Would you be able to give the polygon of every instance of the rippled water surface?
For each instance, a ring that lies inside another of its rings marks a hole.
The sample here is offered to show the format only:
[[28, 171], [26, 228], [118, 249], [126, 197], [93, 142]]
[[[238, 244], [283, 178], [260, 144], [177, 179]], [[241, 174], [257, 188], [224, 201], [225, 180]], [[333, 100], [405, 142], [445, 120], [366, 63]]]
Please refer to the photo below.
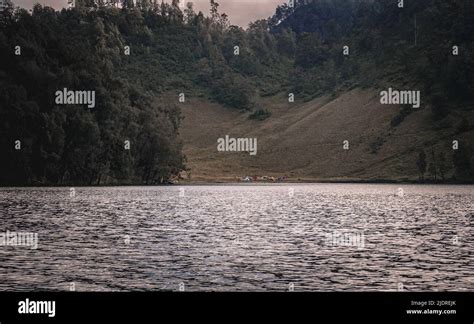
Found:
[[472, 228], [474, 217], [474, 186], [444, 186], [332, 184], [283, 185], [75, 188], [75, 197], [70, 197], [70, 188], [0, 188], [0, 231], [34, 232], [38, 234], [38, 249], [22, 246], [0, 246], [0, 290], [69, 290], [72, 282], [78, 290], [99, 291], [134, 290], [179, 290], [180, 286], [186, 290], [244, 291], [285, 290], [327, 291], [342, 290], [362, 291], [403, 289], [409, 291], [474, 290], [474, 242]]

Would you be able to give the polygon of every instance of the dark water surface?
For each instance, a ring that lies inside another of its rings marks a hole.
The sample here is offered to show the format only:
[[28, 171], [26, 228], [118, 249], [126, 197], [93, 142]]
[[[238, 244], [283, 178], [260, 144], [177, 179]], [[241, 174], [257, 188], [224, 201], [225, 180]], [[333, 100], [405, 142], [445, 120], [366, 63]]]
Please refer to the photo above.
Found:
[[356, 291], [385, 290], [427, 291], [464, 290], [474, 291], [474, 243], [472, 227], [474, 219], [474, 186], [373, 185], [361, 184], [327, 184], [295, 185], [272, 185], [149, 187], [124, 187], [76, 188], [72, 198], [70, 188], [0, 188], [0, 231], [32, 232], [38, 234], [38, 249], [25, 246], [0, 246], [0, 290], [69, 290], [73, 282], [77, 291], [154, 290], [178, 290], [180, 286], [186, 290], [245, 291], [278, 290], [298, 290], [321, 291], [346, 290]]

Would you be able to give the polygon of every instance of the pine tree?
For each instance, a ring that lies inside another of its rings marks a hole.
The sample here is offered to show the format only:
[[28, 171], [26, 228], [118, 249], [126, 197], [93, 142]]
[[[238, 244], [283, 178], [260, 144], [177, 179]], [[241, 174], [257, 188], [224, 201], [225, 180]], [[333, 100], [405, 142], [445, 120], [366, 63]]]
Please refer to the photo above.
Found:
[[440, 176], [442, 180], [445, 180], [447, 169], [448, 171], [447, 161], [446, 163], [446, 158], [443, 152], [440, 152], [438, 155], [438, 160], [437, 158], [438, 165], [438, 169]]
[[422, 149], [419, 153], [417, 162], [416, 162], [419, 173], [420, 180], [422, 181], [424, 180], [424, 176], [426, 172], [427, 163], [426, 160], [426, 155], [424, 151]]

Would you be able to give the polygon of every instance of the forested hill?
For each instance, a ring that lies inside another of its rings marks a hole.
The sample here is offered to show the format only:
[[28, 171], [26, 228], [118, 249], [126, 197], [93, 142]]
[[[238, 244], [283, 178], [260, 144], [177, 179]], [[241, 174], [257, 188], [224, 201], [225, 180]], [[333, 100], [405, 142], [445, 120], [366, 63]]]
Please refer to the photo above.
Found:
[[[430, 110], [433, 127], [453, 128], [462, 133], [472, 129], [468, 118], [459, 126], [457, 120], [473, 109], [474, 79], [473, 29], [474, 3], [466, 0], [445, 1], [439, 0], [405, 1], [404, 8], [398, 8], [396, 0], [330, 0], [296, 1], [295, 7], [280, 6], [273, 17], [251, 23], [246, 30], [230, 25], [226, 15], [219, 12], [217, 3], [211, 0], [211, 14], [196, 13], [191, 6], [181, 11], [177, 0], [170, 4], [149, 0], [125, 1], [123, 8], [88, 0], [76, 2], [76, 8], [58, 11], [37, 4], [32, 12], [7, 6], [0, 15], [0, 184], [93, 184], [164, 183], [187, 168], [179, 134], [182, 117], [180, 107], [195, 99], [246, 112], [254, 119], [272, 118], [268, 98], [287, 98], [291, 92], [299, 104], [326, 95], [337, 96], [353, 88], [378, 88], [396, 86], [420, 89], [423, 94], [423, 107]], [[59, 105], [55, 93], [64, 89], [95, 92], [94, 108], [79, 104]], [[466, 178], [473, 177], [472, 154], [465, 144], [460, 154]], [[392, 126], [400, 125], [410, 112], [402, 107]], [[453, 45], [459, 49], [459, 55], [453, 55]], [[342, 55], [346, 45], [350, 54]], [[459, 116], [455, 123], [449, 118]]]
[[[474, 75], [474, 5], [473, 1], [457, 0], [452, 1], [434, 0], [404, 1], [401, 9], [398, 0], [320, 0], [316, 1], [296, 1], [295, 7], [281, 6], [269, 22], [271, 30], [277, 34], [285, 34], [288, 29], [296, 33], [295, 66], [298, 72], [293, 84], [295, 89], [310, 96], [342, 86], [349, 80], [351, 85], [355, 82], [363, 86], [377, 86], [388, 80], [398, 85], [409, 84], [420, 89], [424, 93], [429, 104], [435, 105], [434, 113], [441, 117], [451, 107], [472, 105], [474, 98], [474, 86], [472, 82]], [[348, 46], [349, 55], [340, 55], [344, 46]], [[461, 50], [458, 55], [453, 55], [453, 46]]]

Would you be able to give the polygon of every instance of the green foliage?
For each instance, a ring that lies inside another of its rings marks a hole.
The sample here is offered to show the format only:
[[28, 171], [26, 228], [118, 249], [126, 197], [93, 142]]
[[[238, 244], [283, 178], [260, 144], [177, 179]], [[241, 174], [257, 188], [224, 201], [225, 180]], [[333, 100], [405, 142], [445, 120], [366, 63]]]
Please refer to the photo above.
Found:
[[438, 166], [438, 172], [442, 180], [445, 180], [448, 169], [446, 158], [443, 152], [440, 152], [437, 157], [437, 161], [438, 163], [437, 168]]
[[214, 98], [220, 102], [228, 106], [246, 110], [250, 109], [253, 105], [252, 96], [252, 88], [246, 83], [245, 79], [239, 76], [226, 75], [212, 83], [213, 87], [212, 86]]
[[[458, 107], [472, 107], [474, 102], [474, 38], [474, 2], [461, 0], [448, 1], [429, 0], [406, 2], [402, 11], [393, 0], [370, 1], [362, 0], [317, 0], [307, 1], [297, 1], [294, 9], [285, 5], [278, 7], [274, 16], [269, 19], [270, 30], [275, 34], [278, 41], [288, 43], [288, 33], [293, 33], [296, 40], [292, 84], [295, 92], [310, 98], [329, 92], [336, 88], [348, 88], [355, 83], [369, 88], [376, 86], [378, 80], [395, 80], [394, 84], [403, 85], [410, 84], [422, 91], [424, 105], [431, 106], [433, 121], [442, 120]], [[347, 56], [343, 55], [343, 46], [349, 46], [351, 53]], [[459, 46], [459, 55], [453, 55], [453, 45]], [[403, 111], [394, 123], [399, 124], [404, 118]], [[415, 44], [415, 17], [417, 29]], [[283, 51], [287, 55], [290, 51]]]
[[416, 162], [417, 167], [419, 172], [420, 178], [422, 180], [424, 180], [424, 176], [426, 172], [427, 164], [425, 151], [421, 150], [418, 155], [418, 158]]
[[249, 115], [249, 119], [253, 120], [257, 120], [262, 121], [270, 117], [271, 116], [271, 112], [269, 110], [265, 109], [258, 109], [251, 114]]
[[[49, 8], [36, 5], [31, 15], [23, 10], [4, 14], [0, 31], [0, 149], [2, 153], [0, 160], [0, 184], [50, 184], [151, 183], [162, 182], [184, 169], [184, 160], [178, 135], [180, 117], [179, 110], [172, 105], [156, 104], [141, 86], [117, 77], [120, 68], [127, 64], [127, 58], [122, 55], [126, 34], [145, 40], [148, 31], [139, 12], [113, 9], [85, 10], [80, 5], [78, 9], [56, 12]], [[60, 106], [55, 103], [55, 91], [65, 88], [79, 90], [96, 90], [96, 108], [92, 109], [76, 105]], [[21, 46], [22, 56], [16, 56], [12, 50], [17, 45]], [[21, 150], [15, 150], [14, 145], [17, 140], [21, 141]], [[125, 150], [125, 141], [130, 141], [130, 150]]]
[[470, 125], [468, 120], [466, 119], [462, 119], [460, 123], [457, 125], [456, 129], [456, 133], [459, 134], [469, 131], [471, 129], [471, 125]]
[[392, 127], [396, 127], [401, 124], [406, 117], [413, 111], [413, 108], [409, 105], [403, 105], [398, 115], [395, 116], [391, 121], [391, 125]]
[[454, 151], [453, 156], [453, 162], [455, 169], [455, 177], [457, 181], [462, 182], [469, 183], [474, 180], [474, 156], [470, 150], [465, 143], [460, 143], [459, 149]]
[[377, 154], [379, 150], [380, 150], [383, 145], [385, 141], [383, 137], [377, 137], [374, 142], [373, 141], [370, 145], [370, 153], [373, 154]]

